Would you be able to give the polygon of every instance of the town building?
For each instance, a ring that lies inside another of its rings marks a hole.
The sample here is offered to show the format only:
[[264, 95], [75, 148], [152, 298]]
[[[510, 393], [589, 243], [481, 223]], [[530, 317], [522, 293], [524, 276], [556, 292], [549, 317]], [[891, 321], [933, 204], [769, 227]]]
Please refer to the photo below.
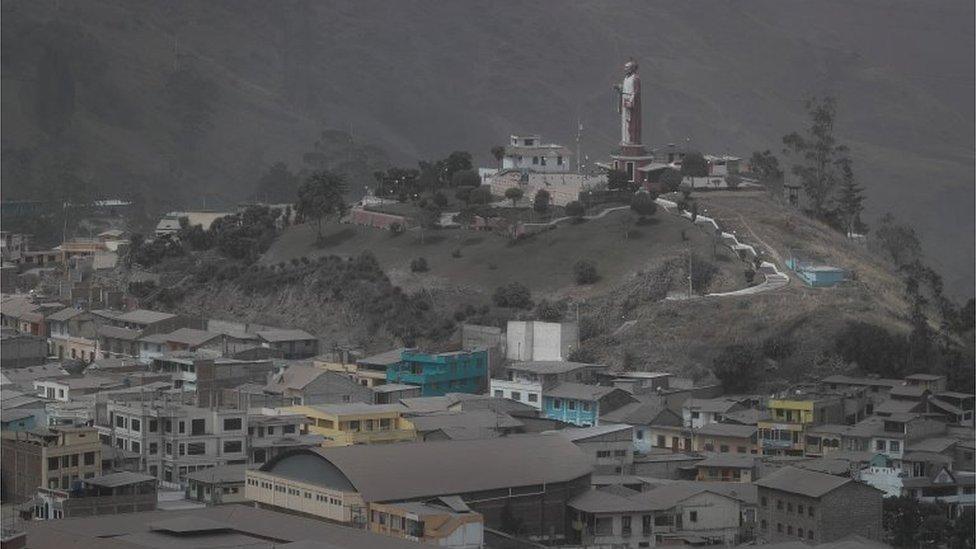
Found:
[[527, 404], [537, 409], [542, 409], [542, 396], [544, 391], [557, 385], [561, 382], [589, 383], [595, 381], [595, 374], [603, 369], [603, 366], [574, 362], [554, 361], [534, 361], [510, 363], [506, 370], [506, 377], [501, 379], [495, 378], [490, 379], [490, 392], [495, 397], [506, 398]]
[[5, 370], [39, 365], [45, 363], [49, 354], [48, 344], [42, 336], [20, 333], [4, 327], [0, 333], [0, 364]]
[[97, 345], [96, 327], [93, 316], [88, 312], [74, 308], [65, 308], [50, 315], [46, 318], [48, 334], [49, 353], [61, 360], [68, 358], [84, 361], [90, 363], [96, 359]]
[[51, 520], [152, 511], [157, 509], [157, 478], [137, 472], [118, 472], [79, 480], [76, 486], [58, 489], [48, 488], [39, 488], [36, 495], [30, 503], [32, 518], [40, 520]]
[[123, 387], [125, 382], [119, 378], [100, 376], [85, 376], [83, 377], [65, 377], [35, 381], [34, 386], [37, 395], [45, 398], [65, 402], [76, 400], [82, 396], [93, 394], [106, 390]]
[[567, 502], [590, 487], [591, 460], [573, 443], [559, 436], [543, 435], [519, 435], [489, 439], [409, 443], [390, 445], [363, 445], [305, 450], [280, 457], [256, 470], [247, 471], [246, 498], [261, 505], [329, 519], [341, 523], [366, 523], [372, 504], [423, 500], [445, 496], [457, 496], [474, 511], [483, 515], [486, 528], [506, 528], [506, 516], [518, 517], [524, 535], [537, 540], [564, 540], [568, 523]]
[[509, 414], [491, 409], [479, 409], [481, 410], [426, 412], [419, 414], [405, 414], [404, 424], [412, 427], [418, 440], [426, 441], [443, 440], [465, 440], [485, 438], [492, 438], [525, 432], [525, 424]]
[[375, 400], [373, 389], [358, 382], [351, 376], [312, 365], [296, 363], [288, 366], [280, 372], [273, 375], [270, 381], [263, 387], [263, 392], [270, 395], [280, 395], [282, 403], [277, 406], [302, 405], [335, 404], [356, 402], [371, 403]]
[[600, 419], [602, 424], [625, 424], [633, 427], [633, 451], [642, 454], [648, 454], [655, 446], [655, 436], [652, 432], [655, 426], [663, 427], [682, 428], [682, 419], [677, 413], [666, 407], [660, 399], [654, 398], [626, 404], [612, 411], [603, 413]]
[[545, 417], [584, 427], [589, 426], [600, 425], [601, 414], [615, 410], [629, 403], [637, 402], [637, 399], [622, 389], [610, 387], [584, 384], [572, 382], [561, 382], [545, 390], [542, 399], [542, 412]]
[[237, 464], [207, 468], [187, 474], [187, 493], [190, 500], [211, 505], [216, 505], [245, 502], [244, 493], [245, 465]]
[[805, 447], [805, 431], [808, 427], [829, 423], [845, 423], [852, 424], [864, 416], [863, 410], [866, 408], [867, 398], [861, 390], [859, 395], [798, 390], [792, 394], [770, 399], [767, 405], [772, 418], [758, 422], [760, 448], [765, 455], [802, 455]]
[[416, 549], [416, 542], [378, 535], [360, 528], [350, 528], [317, 519], [242, 505], [219, 505], [192, 509], [160, 510], [131, 514], [97, 516], [73, 519], [69, 529], [57, 521], [29, 521], [24, 524], [23, 538], [30, 547], [73, 547], [77, 548], [142, 547], [177, 547], [189, 549], [207, 549], [215, 547], [260, 547], [272, 544], [293, 549]]
[[52, 489], [68, 489], [78, 480], [98, 476], [102, 471], [102, 452], [97, 432], [91, 427], [66, 427], [62, 428], [40, 428], [32, 431], [0, 433], [2, 440], [2, 453], [0, 457], [0, 474], [4, 501], [23, 502], [34, 496], [37, 489], [42, 487]]
[[521, 169], [543, 172], [551, 172], [562, 173], [570, 171], [572, 154], [567, 148], [561, 145], [549, 143], [544, 143], [541, 136], [537, 134], [528, 134], [526, 135], [511, 135], [509, 143], [505, 148], [504, 155], [502, 159], [502, 170]]
[[742, 482], [746, 483], [751, 482], [756, 478], [756, 457], [746, 454], [710, 454], [703, 460], [696, 463], [696, 479], [699, 481]]
[[594, 475], [606, 474], [627, 475], [633, 473], [634, 453], [632, 446], [633, 434], [633, 427], [621, 424], [608, 424], [581, 428], [567, 428], [552, 432], [551, 435], [563, 437], [577, 445], [582, 451], [592, 459]]
[[541, 172], [523, 169], [508, 169], [499, 171], [491, 176], [488, 183], [493, 195], [504, 196], [506, 190], [513, 188], [519, 188], [526, 198], [533, 199], [540, 190], [546, 190], [550, 197], [550, 205], [563, 207], [571, 202], [581, 200], [587, 193], [606, 187], [607, 179], [605, 174], [576, 173], [560, 172]]
[[294, 329], [276, 329], [272, 330], [262, 330], [255, 333], [260, 342], [261, 346], [280, 351], [284, 359], [302, 359], [314, 357], [319, 354], [319, 346], [318, 339], [304, 330]]
[[685, 401], [682, 406], [682, 417], [685, 426], [696, 429], [708, 424], [723, 421], [725, 414], [746, 409], [737, 399], [721, 398], [703, 399], [692, 398]]
[[506, 358], [511, 361], [565, 361], [580, 342], [577, 323], [560, 323], [536, 321], [509, 321], [507, 325], [506, 338]]
[[801, 540], [807, 543], [821, 543], [835, 541], [850, 535], [859, 535], [869, 539], [880, 540], [883, 534], [882, 519], [882, 491], [848, 477], [831, 475], [787, 466], [756, 481], [759, 498], [759, 527], [757, 535], [761, 540], [770, 543]]
[[757, 437], [757, 426], [726, 423], [709, 423], [699, 428], [694, 430], [694, 447], [696, 451], [707, 452], [746, 454], [758, 454]]
[[42, 425], [38, 421], [38, 417], [43, 417], [43, 413], [37, 410], [19, 409], [9, 411], [5, 410], [0, 415], [0, 431], [9, 432], [16, 432], [31, 431]]
[[461, 498], [454, 496], [447, 496], [424, 501], [418, 501], [372, 504], [367, 529], [377, 534], [442, 547], [461, 549], [475, 549], [484, 547], [484, 517], [470, 509]]
[[654, 372], [634, 371], [612, 372], [603, 371], [596, 374], [601, 378], [601, 384], [606, 384], [623, 389], [632, 394], [636, 395], [655, 394], [669, 389], [673, 374], [666, 372]]
[[413, 385], [421, 387], [421, 396], [440, 396], [450, 393], [482, 393], [487, 386], [488, 361], [487, 352], [483, 350], [457, 351], [438, 353], [427, 353], [414, 349], [408, 349], [401, 352], [401, 360], [387, 368], [387, 382]]
[[404, 408], [401, 404], [374, 405], [363, 403], [293, 406], [282, 409], [283, 412], [303, 415], [311, 421], [308, 427], [309, 433], [320, 435], [324, 438], [322, 446], [344, 446], [360, 444], [373, 444], [410, 441], [415, 440], [416, 434], [412, 424], [403, 418]]

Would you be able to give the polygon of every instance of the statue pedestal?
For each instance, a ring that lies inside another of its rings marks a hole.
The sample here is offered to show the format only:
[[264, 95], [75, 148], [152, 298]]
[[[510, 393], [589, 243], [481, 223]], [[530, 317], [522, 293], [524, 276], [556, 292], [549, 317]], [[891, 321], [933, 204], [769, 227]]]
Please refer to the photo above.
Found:
[[649, 165], [653, 160], [653, 154], [642, 145], [638, 144], [621, 144], [620, 148], [616, 150], [610, 155], [612, 168], [627, 173], [630, 181], [642, 186], [646, 183], [646, 173], [640, 171], [639, 168]]

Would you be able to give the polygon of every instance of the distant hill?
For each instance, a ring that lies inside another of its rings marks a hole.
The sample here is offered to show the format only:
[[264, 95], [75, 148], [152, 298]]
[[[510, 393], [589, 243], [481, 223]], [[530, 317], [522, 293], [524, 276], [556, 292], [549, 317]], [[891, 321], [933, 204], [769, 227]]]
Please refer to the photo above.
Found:
[[[137, 196], [157, 209], [235, 202], [250, 195], [261, 173], [279, 159], [297, 171], [322, 129], [340, 129], [386, 152], [381, 161], [410, 163], [465, 148], [487, 163], [489, 149], [514, 131], [534, 131], [568, 144], [575, 139], [578, 118], [584, 121], [583, 151], [592, 161], [603, 157], [615, 140], [616, 125], [608, 92], [629, 55], [641, 62], [648, 143], [685, 143], [709, 151], [747, 154], [755, 149], [780, 149], [779, 137], [803, 125], [802, 98], [831, 93], [840, 100], [838, 134], [852, 146], [858, 174], [869, 190], [872, 217], [890, 210], [918, 226], [933, 262], [943, 269], [955, 294], [972, 295], [974, 253], [973, 2], [894, 3], [875, 0], [716, 2], [544, 2], [296, 1], [152, 2], [3, 0], [2, 5], [2, 156], [4, 199], [65, 194], [86, 185], [95, 193]], [[368, 184], [369, 169], [357, 170], [353, 186]]]

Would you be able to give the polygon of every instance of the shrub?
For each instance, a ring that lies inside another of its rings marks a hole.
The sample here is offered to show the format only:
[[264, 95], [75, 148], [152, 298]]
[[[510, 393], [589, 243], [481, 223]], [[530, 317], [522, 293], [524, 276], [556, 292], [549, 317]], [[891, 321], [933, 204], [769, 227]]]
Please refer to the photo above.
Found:
[[762, 351], [765, 356], [774, 360], [782, 360], [787, 358], [795, 353], [797, 345], [795, 341], [786, 335], [775, 335], [766, 339], [762, 344]]
[[580, 260], [575, 263], [574, 268], [574, 275], [577, 284], [581, 285], [592, 284], [596, 282], [599, 277], [595, 264], [589, 260]]
[[519, 309], [527, 309], [532, 306], [531, 294], [527, 287], [518, 282], [513, 282], [506, 285], [498, 287], [493, 295], [493, 299], [496, 305], [503, 307]]
[[559, 322], [562, 320], [564, 313], [564, 308], [562, 304], [549, 301], [544, 299], [539, 302], [535, 310], [535, 315], [536, 319], [548, 322]]
[[565, 207], [566, 214], [571, 217], [578, 219], [581, 219], [585, 212], [585, 209], [582, 204], [578, 201], [573, 201], [568, 203]]
[[412, 272], [427, 272], [429, 269], [426, 259], [422, 257], [419, 257], [412, 260], [410, 264], [410, 268]]
[[712, 371], [722, 384], [724, 390], [730, 393], [754, 391], [762, 379], [763, 367], [763, 357], [754, 346], [737, 344], [726, 347], [712, 362]]
[[639, 192], [634, 194], [631, 199], [630, 206], [631, 210], [635, 212], [642, 219], [655, 213], [657, 209], [657, 205], [650, 193], [644, 192]]
[[588, 363], [593, 363], [596, 359], [594, 353], [588, 349], [582, 348], [577, 348], [570, 353], [568, 357], [569, 361], [573, 362]]
[[443, 208], [448, 205], [448, 198], [443, 192], [439, 191], [433, 195], [433, 203], [439, 207]]
[[469, 194], [469, 202], [473, 204], [486, 204], [490, 203], [492, 197], [490, 187], [486, 186], [479, 186], [471, 191]]
[[718, 268], [712, 263], [703, 259], [696, 254], [693, 254], [691, 260], [692, 265], [691, 280], [693, 290], [700, 293], [706, 290], [716, 274], [718, 273]]
[[462, 253], [460, 248], [456, 248], [452, 250], [451, 254], [453, 258], [458, 258], [462, 257]]
[[389, 227], [392, 236], [398, 236], [402, 234], [406, 231], [406, 227], [402, 223], [398, 222], [393, 222]]
[[533, 209], [538, 213], [545, 213], [550, 208], [551, 197], [550, 193], [544, 189], [540, 189], [535, 195], [533, 201]]

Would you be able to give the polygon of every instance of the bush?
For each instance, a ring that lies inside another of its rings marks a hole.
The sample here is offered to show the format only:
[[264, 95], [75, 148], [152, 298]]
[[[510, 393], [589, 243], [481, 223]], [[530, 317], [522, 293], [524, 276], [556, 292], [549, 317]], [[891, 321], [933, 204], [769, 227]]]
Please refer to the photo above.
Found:
[[487, 204], [491, 202], [492, 194], [489, 186], [480, 186], [470, 191], [468, 201], [473, 204]]
[[734, 174], [726, 175], [726, 183], [729, 189], [735, 190], [738, 189], [741, 184], [742, 180], [740, 176]]
[[768, 338], [762, 343], [762, 352], [768, 358], [775, 360], [782, 360], [787, 358], [795, 353], [797, 345], [795, 341], [785, 335], [776, 335]]
[[426, 259], [422, 257], [419, 257], [412, 260], [410, 264], [411, 271], [416, 273], [419, 272], [427, 272], [429, 269]]
[[693, 290], [697, 292], [702, 293], [706, 290], [713, 279], [718, 272], [718, 268], [712, 263], [703, 259], [696, 254], [692, 254], [692, 265], [691, 280]]
[[441, 208], [447, 206], [449, 202], [447, 197], [442, 191], [437, 191], [432, 198], [434, 204]]
[[544, 189], [540, 189], [535, 195], [533, 201], [533, 209], [538, 213], [544, 213], [549, 210], [551, 199], [550, 193]]
[[900, 378], [906, 371], [906, 358], [909, 354], [909, 339], [903, 335], [892, 333], [882, 327], [858, 321], [850, 321], [836, 336], [834, 346], [837, 353], [848, 363], [855, 363], [864, 373], [875, 374], [885, 377]]
[[392, 236], [398, 236], [402, 234], [406, 231], [406, 227], [402, 223], [398, 222], [393, 222], [389, 227]]
[[598, 280], [599, 276], [595, 265], [592, 261], [586, 260], [580, 260], [575, 263], [574, 268], [574, 275], [577, 284], [582, 285], [593, 284]]
[[536, 319], [548, 322], [559, 322], [562, 320], [564, 313], [564, 307], [561, 303], [556, 303], [546, 300], [541, 300], [536, 307], [535, 314]]
[[582, 348], [576, 348], [568, 356], [569, 361], [583, 363], [595, 363], [596, 358], [593, 352], [588, 349]]
[[452, 250], [451, 254], [453, 258], [458, 258], [462, 257], [462, 253], [460, 248], [456, 248]]
[[657, 205], [652, 194], [645, 192], [638, 192], [631, 197], [630, 207], [641, 219], [655, 214], [657, 209]]
[[493, 296], [493, 300], [497, 306], [502, 307], [520, 309], [527, 309], [532, 306], [531, 294], [527, 287], [518, 282], [513, 282], [506, 285], [498, 287]]
[[712, 371], [722, 384], [724, 391], [728, 393], [745, 392], [755, 392], [758, 384], [762, 381], [763, 367], [763, 357], [753, 345], [729, 345], [713, 360]]
[[585, 209], [582, 204], [578, 201], [573, 201], [568, 203], [565, 207], [566, 214], [571, 217], [578, 219], [582, 218], [585, 213]]
[[680, 172], [674, 169], [666, 169], [661, 173], [659, 180], [660, 187], [666, 192], [676, 192], [681, 184], [683, 180]]

